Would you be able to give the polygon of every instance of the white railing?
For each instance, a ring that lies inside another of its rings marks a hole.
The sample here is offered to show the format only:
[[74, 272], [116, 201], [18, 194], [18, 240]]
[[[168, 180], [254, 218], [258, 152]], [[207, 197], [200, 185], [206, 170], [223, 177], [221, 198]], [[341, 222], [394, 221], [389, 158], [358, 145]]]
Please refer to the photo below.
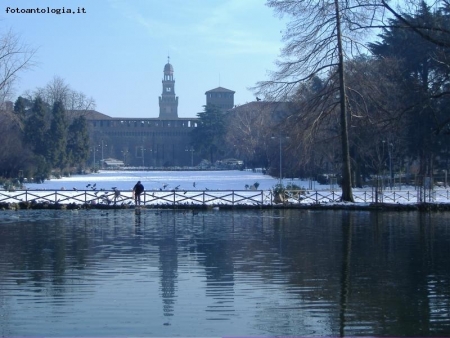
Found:
[[[340, 202], [342, 192], [326, 190], [321, 191], [303, 190], [288, 190], [279, 196], [270, 190], [233, 190], [229, 191], [217, 190], [210, 190], [200, 191], [196, 190], [188, 191], [179, 190], [163, 191], [145, 191], [141, 196], [141, 203], [146, 206], [161, 206], [220, 205], [241, 206], [278, 205], [302, 205], [335, 203]], [[0, 203], [34, 203], [90, 205], [104, 205], [121, 206], [134, 205], [132, 191], [96, 191], [88, 190], [84, 191], [46, 190], [17, 190], [15, 191], [0, 191]], [[369, 191], [353, 191], [355, 203], [375, 203], [373, 202], [408, 204], [408, 203], [429, 202], [450, 203], [450, 190], [445, 189], [429, 190], [419, 190]]]

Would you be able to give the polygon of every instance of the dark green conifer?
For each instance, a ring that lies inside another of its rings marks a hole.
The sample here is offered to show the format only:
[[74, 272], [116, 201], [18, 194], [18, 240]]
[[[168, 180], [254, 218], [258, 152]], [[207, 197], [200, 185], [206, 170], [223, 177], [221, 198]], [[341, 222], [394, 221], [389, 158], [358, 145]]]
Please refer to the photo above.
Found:
[[53, 104], [52, 115], [52, 119], [50, 129], [48, 135], [48, 153], [50, 161], [53, 167], [56, 167], [62, 169], [66, 166], [67, 162], [66, 145], [67, 147], [67, 124], [65, 112], [65, 109], [61, 101], [57, 101]]
[[89, 156], [89, 137], [87, 124], [85, 116], [79, 116], [73, 120], [69, 127], [68, 131], [67, 146], [67, 152], [68, 160], [70, 165], [75, 166], [85, 163], [85, 162]]
[[217, 107], [213, 105], [206, 105], [204, 111], [197, 114], [199, 119], [197, 127], [192, 132], [192, 144], [197, 152], [206, 157], [213, 163], [217, 154], [221, 153], [225, 144], [224, 137], [226, 132], [225, 119], [224, 113]]
[[47, 132], [49, 124], [47, 116], [47, 109], [43, 101], [39, 96], [34, 101], [29, 118], [26, 119], [25, 124], [25, 141], [31, 148], [36, 155], [47, 156]]

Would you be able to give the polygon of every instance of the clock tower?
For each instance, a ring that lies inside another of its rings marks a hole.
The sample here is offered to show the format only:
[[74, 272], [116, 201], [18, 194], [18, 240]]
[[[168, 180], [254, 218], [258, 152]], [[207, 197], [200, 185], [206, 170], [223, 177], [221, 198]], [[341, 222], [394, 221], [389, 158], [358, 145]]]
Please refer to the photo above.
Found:
[[159, 98], [159, 105], [160, 109], [159, 116], [160, 119], [178, 119], [178, 114], [177, 110], [178, 106], [178, 98], [175, 94], [175, 82], [173, 76], [173, 67], [170, 63], [170, 57], [168, 57], [168, 61], [164, 68], [164, 77], [162, 81], [162, 94]]

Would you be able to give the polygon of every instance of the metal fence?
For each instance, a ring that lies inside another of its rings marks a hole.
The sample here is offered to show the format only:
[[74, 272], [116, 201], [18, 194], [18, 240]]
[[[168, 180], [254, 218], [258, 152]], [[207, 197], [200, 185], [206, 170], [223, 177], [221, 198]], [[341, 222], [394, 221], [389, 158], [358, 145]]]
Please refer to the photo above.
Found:
[[[225, 191], [221, 190], [189, 191], [175, 190], [173, 191], [145, 191], [141, 196], [142, 204], [148, 206], [178, 206], [201, 205], [219, 206], [224, 205], [235, 206], [240, 205], [244, 206], [273, 205], [302, 205], [336, 203], [341, 201], [341, 192], [328, 190], [319, 191], [307, 190], [285, 190], [280, 195], [270, 190], [237, 190]], [[33, 203], [92, 205], [134, 205], [132, 191], [119, 191], [115, 190], [103, 191], [96, 191], [88, 190], [84, 191], [46, 190], [18, 190], [14, 191], [0, 191], [0, 203], [18, 203], [22, 202]], [[450, 190], [444, 189], [427, 189], [419, 188], [409, 190], [354, 190], [353, 195], [356, 203], [398, 203], [402, 204], [426, 202], [450, 203]]]

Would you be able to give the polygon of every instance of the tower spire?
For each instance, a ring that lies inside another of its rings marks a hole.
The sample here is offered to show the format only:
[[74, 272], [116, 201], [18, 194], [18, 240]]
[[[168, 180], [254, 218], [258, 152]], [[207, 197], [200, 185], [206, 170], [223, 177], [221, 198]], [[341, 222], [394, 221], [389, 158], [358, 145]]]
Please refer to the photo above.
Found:
[[164, 76], [162, 82], [162, 93], [159, 99], [159, 103], [160, 111], [159, 118], [168, 119], [178, 119], [178, 114], [177, 110], [178, 106], [178, 98], [175, 93], [175, 81], [173, 75], [174, 71], [173, 67], [170, 63], [170, 57], [171, 56], [167, 55], [168, 61], [164, 68]]

